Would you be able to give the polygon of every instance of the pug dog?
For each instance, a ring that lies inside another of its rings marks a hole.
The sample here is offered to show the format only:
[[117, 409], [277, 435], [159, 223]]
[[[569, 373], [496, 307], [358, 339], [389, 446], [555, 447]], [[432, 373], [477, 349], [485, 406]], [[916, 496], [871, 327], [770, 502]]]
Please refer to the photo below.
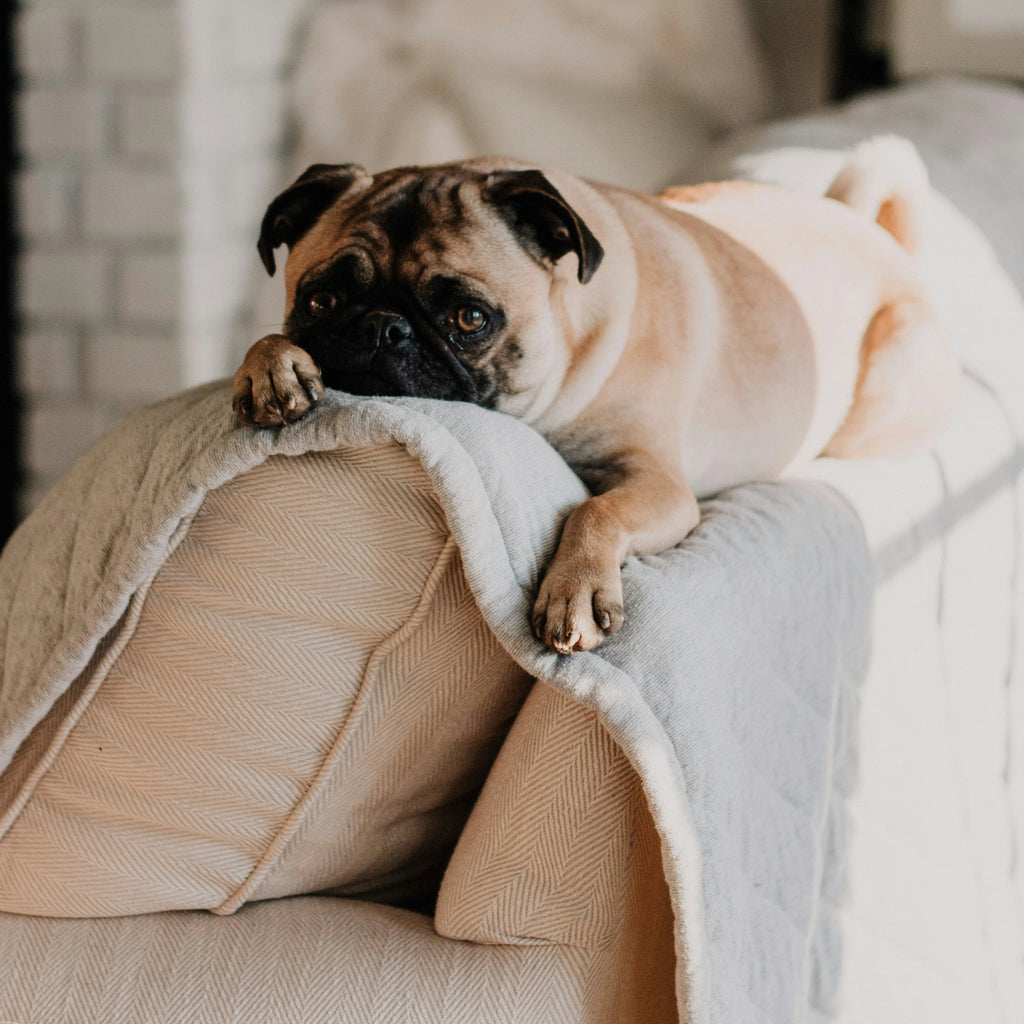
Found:
[[680, 542], [699, 522], [698, 499], [744, 482], [773, 479], [820, 454], [847, 457], [911, 455], [932, 445], [956, 403], [960, 368], [911, 258], [929, 186], [917, 151], [902, 139], [882, 138], [856, 148], [824, 198], [764, 185], [731, 181], [671, 189], [660, 196], [599, 184], [499, 157], [370, 173], [353, 164], [312, 166], [269, 204], [257, 248], [268, 273], [275, 273], [275, 249], [287, 245], [285, 328], [254, 343], [235, 376], [233, 406], [240, 419], [269, 427], [302, 417], [330, 387], [361, 395], [408, 395], [476, 403], [522, 419], [548, 438], [593, 494], [569, 515], [532, 607], [532, 628], [549, 649], [565, 654], [590, 650], [621, 627], [624, 617], [620, 571], [626, 556], [662, 551]]

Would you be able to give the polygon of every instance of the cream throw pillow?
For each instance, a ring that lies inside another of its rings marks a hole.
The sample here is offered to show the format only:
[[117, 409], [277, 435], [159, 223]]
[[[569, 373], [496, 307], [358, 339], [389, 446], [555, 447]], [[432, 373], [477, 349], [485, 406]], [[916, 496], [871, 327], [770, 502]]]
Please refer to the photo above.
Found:
[[27, 740], [0, 782], [0, 911], [57, 916], [107, 916], [186, 908], [231, 912], [248, 900], [326, 890], [390, 901], [429, 899], [502, 738], [531, 683], [494, 640], [466, 587], [459, 558], [423, 467], [396, 444], [372, 448], [275, 457], [210, 494], [145, 594], [100, 648], [89, 667]]

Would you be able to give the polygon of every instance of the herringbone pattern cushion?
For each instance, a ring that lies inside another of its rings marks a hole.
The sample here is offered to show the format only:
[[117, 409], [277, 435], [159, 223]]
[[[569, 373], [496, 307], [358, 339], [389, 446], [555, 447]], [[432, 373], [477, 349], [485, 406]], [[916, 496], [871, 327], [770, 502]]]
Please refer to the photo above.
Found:
[[0, 1020], [31, 1024], [453, 1024], [646, 1024], [647, 1018], [609, 1018], [598, 1009], [606, 983], [607, 956], [599, 951], [554, 945], [492, 946], [446, 940], [435, 933], [428, 917], [371, 903], [321, 897], [302, 897], [248, 906], [230, 919], [189, 912], [100, 920], [61, 921], [0, 915]]
[[498, 745], [531, 682], [492, 639], [465, 585], [459, 558], [422, 466], [395, 444], [275, 458], [210, 493], [174, 552], [78, 681], [27, 740], [0, 785], [0, 910], [64, 916], [106, 916], [189, 907], [231, 912], [246, 900], [329, 889], [384, 899], [412, 899], [435, 884]]

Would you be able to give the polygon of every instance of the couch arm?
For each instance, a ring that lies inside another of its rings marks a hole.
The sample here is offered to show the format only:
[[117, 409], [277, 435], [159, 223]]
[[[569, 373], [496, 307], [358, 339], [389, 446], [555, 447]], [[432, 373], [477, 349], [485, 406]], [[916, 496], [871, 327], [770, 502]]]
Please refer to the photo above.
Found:
[[611, 1010], [610, 1020], [675, 1021], [673, 917], [657, 834], [637, 775], [594, 711], [539, 682], [525, 703], [501, 751], [451, 859], [440, 890], [435, 923], [440, 935], [489, 944], [555, 944], [609, 952], [604, 1009]]

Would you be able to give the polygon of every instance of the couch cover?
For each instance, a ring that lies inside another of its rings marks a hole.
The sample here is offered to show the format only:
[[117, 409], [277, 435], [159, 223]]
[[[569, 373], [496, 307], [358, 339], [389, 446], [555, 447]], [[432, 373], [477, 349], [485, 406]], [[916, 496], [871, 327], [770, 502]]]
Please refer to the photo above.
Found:
[[[6, 633], [19, 641], [4, 661], [4, 749], [9, 751], [71, 685], [104, 640], [105, 661], [131, 654], [145, 607], [163, 582], [159, 570], [186, 534], [208, 491], [273, 457], [399, 443], [427, 469], [477, 603], [499, 641], [530, 673], [592, 707], [641, 776], [664, 847], [666, 874], [680, 922], [679, 983], [697, 1020], [714, 1011], [742, 1012], [742, 1003], [776, 1002], [785, 1014], [805, 999], [812, 966], [805, 939], [821, 927], [815, 896], [837, 860], [822, 855], [820, 836], [833, 808], [831, 779], [860, 665], [870, 587], [859, 523], [846, 503], [820, 484], [758, 485], [708, 505], [700, 535], [709, 539], [706, 552], [693, 546], [637, 563], [646, 583], [628, 595], [634, 627], [593, 656], [564, 658], [546, 651], [531, 634], [528, 611], [536, 581], [565, 511], [582, 497], [580, 483], [536, 433], [506, 418], [465, 405], [416, 401], [366, 401], [333, 394], [306, 419], [280, 432], [237, 426], [230, 414], [226, 384], [200, 388], [129, 417], [78, 464], [11, 541], [5, 554]], [[78, 904], [46, 901], [35, 909], [18, 902], [18, 865], [44, 849], [42, 840], [21, 846], [22, 818], [40, 799], [30, 780], [8, 815], [7, 909], [74, 913]], [[774, 972], [758, 971], [758, 949], [775, 946]], [[277, 513], [274, 498], [253, 505], [252, 518]], [[137, 841], [116, 848], [115, 861], [137, 858]], [[291, 489], [278, 473], [277, 500], [286, 506]], [[90, 889], [90, 874], [80, 870], [73, 889]], [[95, 800], [74, 811], [75, 820], [94, 814]], [[102, 698], [111, 676], [99, 674], [94, 685]], [[229, 897], [213, 907], [228, 910], [240, 901]], [[208, 685], [221, 683], [211, 668]]]
[[[583, 492], [554, 453], [526, 428], [479, 410], [413, 401], [356, 401], [335, 395], [308, 420], [276, 433], [231, 425], [223, 384], [200, 389], [131, 417], [86, 457], [13, 539], [3, 558], [4, 661], [0, 705], [5, 757], [10, 758], [87, 668], [104, 637], [119, 634], [212, 492], [276, 457], [306, 459], [309, 452], [399, 445], [426, 471], [474, 600], [500, 647], [543, 685], [527, 699], [587, 708], [634, 772], [660, 840], [661, 865], [675, 921], [676, 991], [681, 1017], [690, 1021], [903, 1020], [1011, 1019], [1022, 998], [1021, 891], [1012, 853], [1022, 837], [1022, 766], [1011, 755], [1023, 721], [1017, 629], [1021, 360], [1021, 304], [981, 241], [942, 207], [938, 218], [956, 237], [937, 266], [957, 266], [943, 300], [965, 295], [959, 342], [969, 372], [962, 411], [936, 455], [905, 465], [821, 465], [816, 481], [750, 485], [708, 502], [699, 531], [673, 552], [628, 562], [625, 573], [630, 625], [595, 653], [564, 659], [543, 650], [525, 627], [532, 588], [566, 510]], [[560, 869], [570, 890], [573, 872], [559, 862], [558, 827], [531, 820], [531, 809], [550, 804], [542, 773], [529, 790], [515, 784], [539, 756], [526, 727], [552, 713], [543, 707], [515, 724], [459, 841], [440, 892], [436, 920], [360, 901], [306, 896], [252, 906], [224, 919], [192, 911], [105, 920], [60, 921], [9, 914], [0, 919], [0, 948], [13, 968], [0, 977], [0, 1013], [16, 1020], [615, 1020], [600, 984], [606, 944], [580, 941], [556, 914], [543, 915], [546, 935], [520, 928], [530, 886], [497, 872], [495, 834], [533, 846], [539, 892]], [[961, 142], [984, 127], [1022, 165], [1022, 99], [1008, 90], [951, 85], [827, 119], [822, 142], [852, 141], [881, 127], [909, 130], [939, 173]], [[1008, 216], [1021, 179], [999, 175], [967, 197], [997, 205], [992, 221]], [[749, 164], [749, 173], [791, 175], [815, 159]], [[656, 871], [630, 898], [656, 910]], [[876, 589], [869, 670], [866, 617], [873, 583]], [[555, 735], [573, 751], [572, 729]]]

